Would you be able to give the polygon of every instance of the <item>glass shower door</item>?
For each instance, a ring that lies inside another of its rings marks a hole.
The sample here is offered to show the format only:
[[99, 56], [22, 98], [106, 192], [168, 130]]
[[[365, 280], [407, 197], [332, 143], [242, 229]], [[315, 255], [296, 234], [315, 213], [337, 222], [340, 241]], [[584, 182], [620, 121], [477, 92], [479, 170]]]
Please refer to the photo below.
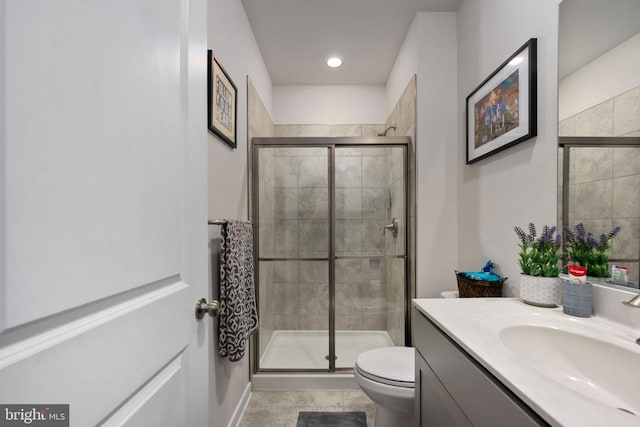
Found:
[[257, 291], [260, 325], [255, 352], [258, 371], [332, 371], [336, 369], [353, 369], [357, 354], [373, 348], [405, 344], [407, 287], [406, 279], [407, 253], [406, 233], [407, 215], [407, 143], [394, 141], [386, 145], [379, 139], [351, 142], [338, 139], [274, 139], [261, 139], [253, 148], [252, 197], [253, 220], [256, 225]]
[[258, 146], [257, 151], [257, 176], [253, 178], [258, 191], [254, 201], [258, 210], [257, 214], [259, 231], [258, 254], [258, 295], [260, 320], [258, 362], [261, 370], [328, 370], [329, 326], [330, 240], [329, 147], [268, 147]]
[[404, 344], [405, 296], [405, 273], [406, 251], [405, 241], [406, 207], [406, 146], [381, 146], [335, 147], [335, 334], [336, 368], [353, 368], [357, 355], [369, 349]]

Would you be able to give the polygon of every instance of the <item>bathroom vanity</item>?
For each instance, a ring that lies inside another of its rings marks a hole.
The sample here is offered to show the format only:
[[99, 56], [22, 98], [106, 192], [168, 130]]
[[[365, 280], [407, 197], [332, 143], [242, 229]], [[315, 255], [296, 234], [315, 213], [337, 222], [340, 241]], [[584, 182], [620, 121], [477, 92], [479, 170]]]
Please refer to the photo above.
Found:
[[414, 308], [413, 318], [416, 353], [416, 402], [419, 402], [420, 426], [495, 426], [499, 420], [499, 425], [518, 426], [538, 426], [546, 424], [516, 396], [508, 390], [424, 315], [420, 310]]
[[625, 426], [640, 425], [640, 418], [632, 414], [640, 405], [637, 385], [622, 376], [625, 365], [640, 360], [640, 348], [632, 338], [639, 331], [599, 318], [575, 318], [564, 314], [561, 309], [544, 309], [526, 305], [519, 300], [506, 298], [484, 299], [416, 299], [413, 304], [413, 334], [416, 351], [416, 413], [422, 426], [601, 426], [606, 425]]

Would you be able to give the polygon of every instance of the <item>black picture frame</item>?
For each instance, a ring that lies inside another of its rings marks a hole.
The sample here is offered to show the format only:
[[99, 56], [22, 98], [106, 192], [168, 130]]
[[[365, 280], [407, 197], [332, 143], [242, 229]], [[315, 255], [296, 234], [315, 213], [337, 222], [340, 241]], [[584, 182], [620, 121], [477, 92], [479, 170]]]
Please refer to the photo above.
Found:
[[212, 50], [208, 50], [208, 125], [208, 129], [215, 134], [233, 149], [237, 148], [237, 88], [233, 81], [215, 57]]
[[537, 136], [537, 38], [531, 38], [492, 73], [466, 98], [466, 164], [472, 164], [529, 139]]

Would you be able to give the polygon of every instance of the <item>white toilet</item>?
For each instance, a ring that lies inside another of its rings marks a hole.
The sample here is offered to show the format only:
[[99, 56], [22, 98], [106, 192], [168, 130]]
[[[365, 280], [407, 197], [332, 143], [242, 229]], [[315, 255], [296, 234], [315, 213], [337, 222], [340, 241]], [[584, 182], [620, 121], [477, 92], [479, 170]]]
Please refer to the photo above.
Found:
[[411, 347], [385, 347], [370, 350], [362, 353], [357, 357], [354, 369], [354, 374], [356, 381], [365, 394], [377, 404], [375, 427], [412, 427], [416, 425], [414, 413], [415, 385], [415, 350]]

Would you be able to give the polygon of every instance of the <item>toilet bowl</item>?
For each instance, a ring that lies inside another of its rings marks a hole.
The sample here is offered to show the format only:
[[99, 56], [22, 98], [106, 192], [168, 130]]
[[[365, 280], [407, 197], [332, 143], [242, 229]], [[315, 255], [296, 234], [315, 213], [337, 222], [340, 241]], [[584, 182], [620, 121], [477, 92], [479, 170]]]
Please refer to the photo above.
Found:
[[414, 413], [415, 387], [415, 350], [411, 347], [385, 347], [371, 350], [361, 353], [357, 358], [354, 368], [354, 378], [364, 393], [377, 404], [375, 427], [412, 427], [416, 425]]

